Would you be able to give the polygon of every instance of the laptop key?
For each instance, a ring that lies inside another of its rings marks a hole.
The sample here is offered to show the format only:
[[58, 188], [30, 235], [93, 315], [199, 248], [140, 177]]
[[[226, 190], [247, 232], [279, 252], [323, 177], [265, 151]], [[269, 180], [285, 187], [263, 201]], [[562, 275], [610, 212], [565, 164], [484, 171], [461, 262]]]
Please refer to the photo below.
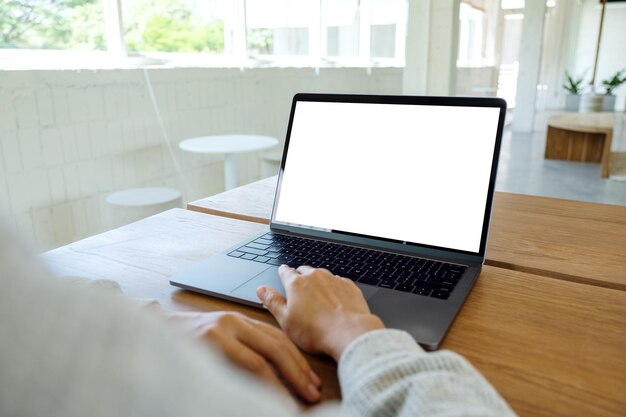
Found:
[[247, 247], [253, 248], [261, 250], [266, 250], [268, 249], [270, 245], [265, 245], [253, 242], [251, 242], [246, 244]]
[[266, 262], [271, 258], [263, 256], [262, 256], [258, 256], [254, 259], [256, 263], [257, 262], [264, 263]]
[[338, 275], [343, 276], [351, 270], [352, 269], [344, 264], [338, 263], [338, 265], [331, 271], [335, 274]]
[[445, 291], [433, 291], [431, 295], [430, 296], [434, 298], [443, 299], [445, 299], [444, 300], [449, 298], [450, 293]]
[[415, 287], [411, 285], [399, 284], [395, 287], [396, 290], [406, 292], [412, 292], [415, 288]]
[[238, 258], [242, 256], [245, 253], [238, 251], [235, 251], [231, 252], [227, 255], [229, 256]]
[[401, 277], [397, 279], [396, 278], [396, 283], [400, 285], [402, 285], [414, 287], [416, 281], [412, 278], [405, 278]]
[[262, 256], [266, 255], [269, 252], [265, 250], [261, 250], [254, 248], [253, 248], [246, 246], [244, 246], [238, 249], [238, 250], [245, 253], [257, 255]]
[[246, 253], [241, 256], [241, 259], [252, 260], [256, 258], [256, 255], [247, 253]]
[[361, 277], [358, 281], [360, 283], [372, 285], [373, 285], [377, 286], [380, 281], [379, 279], [374, 277], [368, 276], [363, 276], [365, 277]]
[[459, 280], [462, 275], [462, 272], [451, 270], [452, 271], [448, 271], [445, 275], [445, 278], [453, 279], [455, 280]]
[[378, 285], [379, 287], [384, 288], [393, 289], [396, 285], [396, 283], [389, 281], [381, 281]]
[[268, 264], [278, 266], [283, 264], [284, 262], [278, 259], [269, 259], [269, 261], [265, 262]]
[[431, 286], [425, 285], [420, 285], [418, 284], [413, 292], [417, 294], [425, 296], [429, 296], [433, 290]]
[[345, 278], [351, 279], [352, 281], [356, 281], [362, 277], [364, 275], [361, 273], [356, 273], [353, 268], [352, 270], [346, 273], [339, 275]]

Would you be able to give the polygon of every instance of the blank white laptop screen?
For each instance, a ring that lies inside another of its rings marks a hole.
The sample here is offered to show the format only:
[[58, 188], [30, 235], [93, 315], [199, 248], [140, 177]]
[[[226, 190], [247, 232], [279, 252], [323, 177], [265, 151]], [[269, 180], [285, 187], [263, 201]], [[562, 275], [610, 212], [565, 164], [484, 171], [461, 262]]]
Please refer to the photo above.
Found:
[[279, 197], [275, 207], [273, 222], [325, 230], [335, 230], [478, 253], [480, 243], [500, 109], [493, 107], [437, 106], [392, 104], [315, 102], [299, 101], [296, 105]]

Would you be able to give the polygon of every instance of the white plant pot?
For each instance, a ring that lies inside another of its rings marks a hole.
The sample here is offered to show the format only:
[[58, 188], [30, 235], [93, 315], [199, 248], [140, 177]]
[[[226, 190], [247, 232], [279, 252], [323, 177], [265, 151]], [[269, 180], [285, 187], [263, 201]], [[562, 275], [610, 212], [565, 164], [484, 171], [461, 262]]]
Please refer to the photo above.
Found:
[[578, 112], [579, 110], [580, 105], [581, 97], [580, 95], [573, 94], [569, 94], [565, 96], [565, 111], [567, 111]]
[[616, 100], [616, 96], [614, 95], [604, 95], [603, 98], [603, 107], [602, 111], [607, 112], [614, 112]]
[[604, 95], [592, 94], [584, 94], [581, 99], [579, 111], [582, 113], [602, 112], [603, 108], [604, 99]]

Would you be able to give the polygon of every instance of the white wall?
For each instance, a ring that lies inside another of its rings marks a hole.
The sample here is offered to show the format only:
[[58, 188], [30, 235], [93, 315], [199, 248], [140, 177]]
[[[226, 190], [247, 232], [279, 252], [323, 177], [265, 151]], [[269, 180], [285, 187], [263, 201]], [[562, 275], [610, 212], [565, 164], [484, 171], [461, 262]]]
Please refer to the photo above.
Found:
[[[116, 190], [149, 185], [163, 185], [183, 189], [166, 149], [150, 103], [142, 70], [58, 71], [0, 71], [0, 208], [20, 232], [36, 239], [42, 248], [50, 248], [103, 231], [106, 227], [106, 195]], [[177, 143], [182, 139], [194, 136], [224, 133], [255, 133], [273, 136], [283, 142], [291, 98], [294, 93], [306, 91], [401, 94], [401, 69], [362, 69], [351, 68], [321, 69], [317, 75], [314, 69], [276, 68], [254, 69], [162, 69], [150, 69], [156, 97], [175, 149], [192, 189], [183, 196], [187, 202], [223, 191], [223, 158], [218, 156], [192, 155], [178, 150]], [[246, 183], [260, 178], [260, 153], [238, 156], [239, 182]]]
[[[619, 70], [626, 68], [626, 2], [607, 4], [606, 9], [603, 32], [598, 65], [598, 72], [596, 78], [596, 86], [600, 86], [601, 80], [609, 77]], [[601, 10], [601, 6], [597, 0], [583, 0], [578, 35], [577, 49], [575, 54], [574, 73], [581, 74], [587, 70], [587, 78], [590, 79], [593, 71], [594, 57], [597, 40]], [[626, 86], [622, 85], [616, 92], [616, 109], [624, 111], [626, 96]]]

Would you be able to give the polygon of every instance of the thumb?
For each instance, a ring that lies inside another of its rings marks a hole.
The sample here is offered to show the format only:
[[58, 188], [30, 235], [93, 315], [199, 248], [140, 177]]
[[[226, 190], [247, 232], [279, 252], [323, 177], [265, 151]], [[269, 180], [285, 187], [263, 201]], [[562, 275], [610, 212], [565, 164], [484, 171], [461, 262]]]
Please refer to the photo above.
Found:
[[286, 299], [278, 291], [273, 288], [266, 286], [260, 286], [256, 291], [257, 297], [262, 301], [264, 305], [268, 310], [276, 319], [280, 323], [285, 314], [286, 304]]

